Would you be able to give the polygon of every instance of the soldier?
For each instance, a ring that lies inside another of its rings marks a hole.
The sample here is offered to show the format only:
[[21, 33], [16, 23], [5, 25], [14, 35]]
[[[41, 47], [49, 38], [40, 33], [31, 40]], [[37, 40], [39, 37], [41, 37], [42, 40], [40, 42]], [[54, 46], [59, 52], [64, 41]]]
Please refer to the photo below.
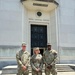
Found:
[[42, 75], [42, 66], [43, 68], [42, 55], [38, 53], [40, 53], [40, 51], [38, 47], [33, 49], [34, 53], [34, 54], [31, 58], [30, 62], [32, 69], [32, 75]]
[[29, 73], [28, 68], [30, 59], [30, 55], [28, 51], [26, 51], [26, 44], [24, 43], [22, 43], [22, 50], [19, 51], [16, 55], [17, 62], [18, 66], [18, 74], [16, 75], [28, 75]]
[[51, 72], [52, 74], [53, 75], [57, 75], [57, 72], [55, 64], [56, 65], [57, 56], [57, 52], [55, 50], [51, 49], [51, 45], [49, 44], [47, 45], [47, 49], [43, 54], [43, 61], [45, 65], [45, 73], [46, 75], [50, 75]]

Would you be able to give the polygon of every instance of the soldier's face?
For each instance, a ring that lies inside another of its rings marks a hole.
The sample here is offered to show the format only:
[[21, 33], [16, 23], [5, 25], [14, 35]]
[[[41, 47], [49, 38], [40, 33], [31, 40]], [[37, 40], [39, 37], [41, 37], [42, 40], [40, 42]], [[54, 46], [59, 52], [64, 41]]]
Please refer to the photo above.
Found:
[[35, 53], [35, 54], [39, 54], [40, 52], [40, 50], [36, 50]]
[[51, 50], [51, 45], [48, 45], [48, 50]]
[[22, 46], [22, 50], [25, 51], [26, 50], [26, 46]]

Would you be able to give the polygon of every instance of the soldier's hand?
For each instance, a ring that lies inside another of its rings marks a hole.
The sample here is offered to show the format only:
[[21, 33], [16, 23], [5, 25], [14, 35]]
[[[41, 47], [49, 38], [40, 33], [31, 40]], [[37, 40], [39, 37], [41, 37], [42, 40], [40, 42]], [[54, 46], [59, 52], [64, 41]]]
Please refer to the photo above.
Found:
[[46, 67], [49, 69], [52, 69], [52, 65], [50, 65]]
[[26, 70], [26, 66], [22, 66], [22, 69], [25, 70]]
[[50, 65], [50, 68], [52, 68], [52, 65]]
[[40, 70], [40, 68], [36, 69], [37, 72], [41, 71]]

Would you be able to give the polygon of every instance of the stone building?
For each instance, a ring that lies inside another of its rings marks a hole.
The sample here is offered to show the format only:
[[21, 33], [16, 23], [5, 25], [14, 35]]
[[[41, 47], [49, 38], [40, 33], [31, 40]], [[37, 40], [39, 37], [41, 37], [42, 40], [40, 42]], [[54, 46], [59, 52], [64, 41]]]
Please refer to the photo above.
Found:
[[75, 63], [75, 29], [75, 0], [0, 0], [0, 59], [1, 67], [9, 64], [16, 64], [15, 57], [16, 52], [21, 49], [21, 44], [22, 42], [26, 42], [27, 46], [27, 50], [31, 53], [32, 56], [33, 52], [33, 47], [37, 47], [36, 46], [40, 47], [40, 51], [42, 55], [44, 51], [45, 51], [47, 42], [48, 43], [51, 43], [53, 49], [57, 50], [59, 59], [58, 63]]

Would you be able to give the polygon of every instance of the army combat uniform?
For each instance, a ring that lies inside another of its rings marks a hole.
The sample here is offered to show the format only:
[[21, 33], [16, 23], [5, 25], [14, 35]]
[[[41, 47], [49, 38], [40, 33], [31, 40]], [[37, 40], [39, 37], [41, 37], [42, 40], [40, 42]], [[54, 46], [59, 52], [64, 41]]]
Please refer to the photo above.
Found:
[[[32, 75], [42, 75], [42, 69], [43, 65], [42, 60], [42, 55], [40, 54], [36, 54], [38, 55], [34, 54], [31, 58], [30, 62], [32, 69]], [[41, 70], [37, 72], [36, 69], [39, 68]]]
[[[30, 57], [30, 56], [29, 52], [21, 50], [16, 54], [16, 56], [18, 67], [18, 75], [28, 75], [29, 73], [28, 68]], [[26, 69], [25, 72], [22, 68], [22, 66], [26, 66]]]
[[57, 75], [57, 72], [55, 64], [56, 64], [57, 56], [57, 52], [54, 50], [49, 50], [51, 51], [47, 50], [46, 50], [43, 55], [43, 61], [45, 65], [45, 73], [46, 75], [50, 75], [51, 72], [52, 74], [53, 75]]

